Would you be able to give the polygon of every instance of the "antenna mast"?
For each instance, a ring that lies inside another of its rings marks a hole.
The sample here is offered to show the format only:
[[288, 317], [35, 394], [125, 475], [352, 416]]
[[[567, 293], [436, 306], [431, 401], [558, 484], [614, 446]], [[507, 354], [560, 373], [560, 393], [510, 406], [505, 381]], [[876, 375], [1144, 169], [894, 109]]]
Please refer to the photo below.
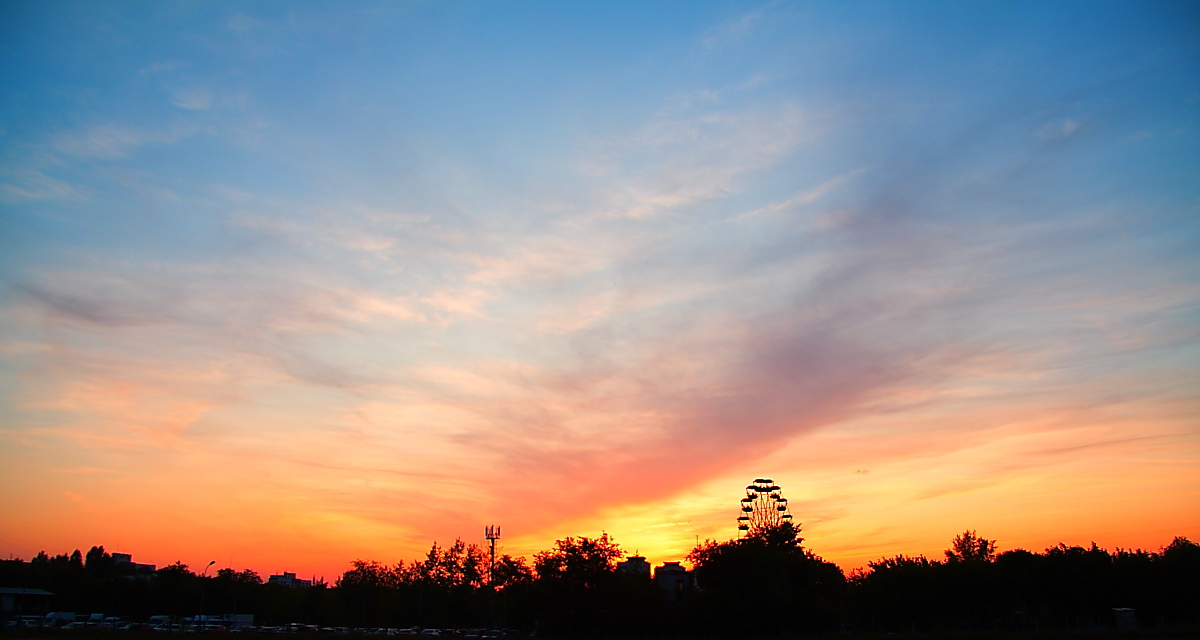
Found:
[[485, 538], [489, 541], [490, 549], [489, 586], [494, 586], [494, 574], [495, 560], [496, 542], [500, 537], [500, 526], [492, 525], [485, 526]]

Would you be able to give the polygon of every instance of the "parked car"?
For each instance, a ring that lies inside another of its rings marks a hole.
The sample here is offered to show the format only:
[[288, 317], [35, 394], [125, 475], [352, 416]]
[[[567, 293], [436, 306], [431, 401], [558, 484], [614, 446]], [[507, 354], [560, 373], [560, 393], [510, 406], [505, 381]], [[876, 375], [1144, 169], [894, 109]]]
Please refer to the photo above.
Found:
[[52, 627], [62, 627], [67, 624], [75, 622], [76, 618], [76, 614], [72, 612], [49, 612], [44, 617], [44, 622], [43, 626]]

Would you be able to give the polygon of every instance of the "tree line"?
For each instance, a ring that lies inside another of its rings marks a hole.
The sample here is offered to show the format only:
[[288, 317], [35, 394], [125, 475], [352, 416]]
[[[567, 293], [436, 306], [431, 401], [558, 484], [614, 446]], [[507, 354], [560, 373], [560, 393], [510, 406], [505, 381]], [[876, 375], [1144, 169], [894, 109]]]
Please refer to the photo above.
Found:
[[489, 559], [482, 547], [459, 540], [446, 548], [434, 543], [424, 559], [393, 564], [358, 560], [331, 585], [319, 580], [306, 589], [267, 584], [253, 570], [220, 569], [212, 576], [200, 575], [178, 562], [158, 570], [153, 576], [135, 576], [101, 547], [51, 557], [43, 552], [29, 562], [0, 560], [0, 586], [41, 588], [55, 593], [54, 610], [96, 612], [142, 620], [152, 615], [255, 614], [258, 624], [298, 623], [353, 627], [513, 628], [553, 637], [606, 635], [737, 637], [795, 635], [828, 631], [875, 632], [1006, 629], [1014, 630], [1091, 629], [1114, 626], [1114, 608], [1129, 608], [1141, 627], [1200, 627], [1200, 546], [1181, 536], [1157, 552], [1060, 545], [1038, 552], [1017, 549], [998, 554], [995, 543], [970, 530], [956, 537], [941, 559], [900, 555], [875, 561], [848, 575], [804, 546], [797, 527], [785, 524], [729, 541], [705, 541], [689, 553], [695, 583], [679, 599], [669, 598], [644, 575], [616, 570], [624, 552], [610, 536], [566, 538], [529, 559], [502, 554], [489, 577]]

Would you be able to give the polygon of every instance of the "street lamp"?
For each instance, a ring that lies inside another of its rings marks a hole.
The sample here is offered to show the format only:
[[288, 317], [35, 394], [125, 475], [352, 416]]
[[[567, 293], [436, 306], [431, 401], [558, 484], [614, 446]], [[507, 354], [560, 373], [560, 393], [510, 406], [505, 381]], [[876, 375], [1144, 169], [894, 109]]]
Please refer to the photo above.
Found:
[[[197, 617], [202, 623], [204, 605], [205, 587], [206, 574], [208, 569], [216, 563], [214, 559], [207, 564], [202, 573], [201, 580], [201, 589], [200, 612]], [[195, 621], [194, 620], [193, 628], [197, 631], [202, 631], [202, 628], [196, 629]]]

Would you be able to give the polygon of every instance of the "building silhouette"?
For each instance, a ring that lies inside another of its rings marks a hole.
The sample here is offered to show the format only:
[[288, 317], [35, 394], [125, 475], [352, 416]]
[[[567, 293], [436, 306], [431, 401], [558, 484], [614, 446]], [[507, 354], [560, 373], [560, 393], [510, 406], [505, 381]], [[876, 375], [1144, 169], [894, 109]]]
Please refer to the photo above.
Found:
[[646, 558], [638, 555], [628, 556], [626, 560], [617, 563], [617, 570], [626, 573], [641, 575], [649, 580], [651, 573], [651, 565], [647, 562]]
[[267, 582], [269, 584], [279, 585], [291, 588], [303, 588], [312, 586], [312, 580], [298, 579], [295, 573], [285, 572], [280, 575], [270, 575]]
[[111, 556], [118, 571], [123, 574], [129, 574], [141, 577], [149, 577], [156, 573], [156, 565], [137, 563], [133, 562], [131, 554], [121, 553], [112, 553]]
[[694, 588], [694, 574], [682, 566], [680, 562], [664, 562], [664, 564], [655, 568], [653, 581], [661, 591], [664, 598], [670, 602], [682, 601], [688, 592]]

